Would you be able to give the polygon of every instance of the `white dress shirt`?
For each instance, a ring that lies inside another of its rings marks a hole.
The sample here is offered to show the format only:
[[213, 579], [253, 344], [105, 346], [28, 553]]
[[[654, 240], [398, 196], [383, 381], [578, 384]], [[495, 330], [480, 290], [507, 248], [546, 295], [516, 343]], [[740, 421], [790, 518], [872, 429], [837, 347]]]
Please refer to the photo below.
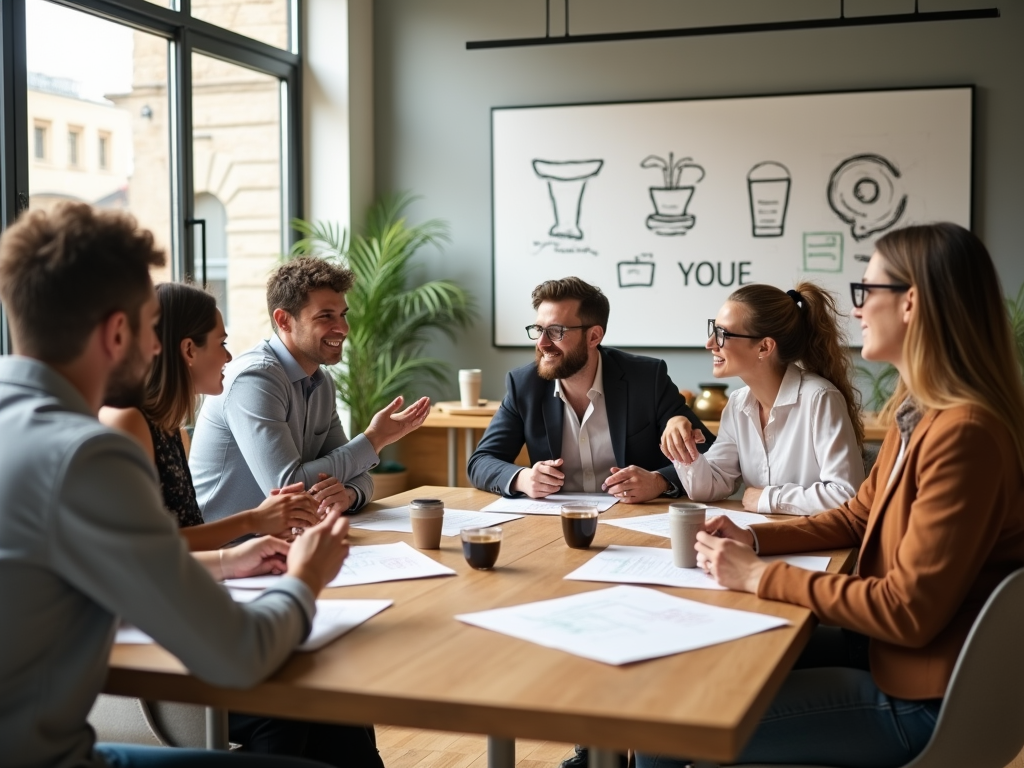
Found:
[[612, 444], [603, 387], [603, 361], [598, 355], [598, 365], [594, 380], [588, 392], [590, 403], [580, 420], [563, 392], [561, 379], [555, 381], [554, 395], [564, 402], [562, 445], [562, 471], [565, 477], [562, 489], [568, 492], [599, 492], [603, 483], [611, 474], [610, 468], [616, 463]]
[[844, 397], [829, 381], [792, 364], [787, 369], [763, 433], [760, 424], [758, 402], [747, 386], [732, 393], [722, 415], [717, 439], [708, 452], [688, 466], [676, 462], [675, 466], [688, 496], [695, 501], [711, 501], [726, 498], [736, 491], [741, 481], [749, 487], [763, 487], [758, 506], [758, 512], [800, 515], [812, 515], [838, 506], [853, 497], [864, 478], [863, 460]]

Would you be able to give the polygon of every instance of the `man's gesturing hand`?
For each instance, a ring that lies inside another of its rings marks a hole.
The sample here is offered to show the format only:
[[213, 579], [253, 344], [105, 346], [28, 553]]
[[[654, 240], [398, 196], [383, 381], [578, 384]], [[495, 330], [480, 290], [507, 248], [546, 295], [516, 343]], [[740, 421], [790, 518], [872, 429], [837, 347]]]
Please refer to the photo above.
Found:
[[336, 511], [332, 511], [318, 524], [308, 529], [292, 543], [287, 559], [288, 573], [304, 581], [317, 596], [326, 584], [338, 574], [349, 551], [349, 544], [347, 538], [349, 524], [347, 518], [342, 518]]
[[525, 468], [517, 474], [512, 484], [512, 490], [523, 493], [531, 498], [541, 498], [560, 491], [564, 482], [564, 474], [558, 469], [564, 461], [560, 459], [539, 461], [530, 468]]
[[428, 397], [423, 397], [401, 412], [397, 412], [403, 402], [403, 397], [399, 396], [387, 406], [374, 415], [364, 434], [378, 454], [386, 446], [398, 440], [402, 437], [421, 426], [429, 413], [430, 407], [430, 401]]

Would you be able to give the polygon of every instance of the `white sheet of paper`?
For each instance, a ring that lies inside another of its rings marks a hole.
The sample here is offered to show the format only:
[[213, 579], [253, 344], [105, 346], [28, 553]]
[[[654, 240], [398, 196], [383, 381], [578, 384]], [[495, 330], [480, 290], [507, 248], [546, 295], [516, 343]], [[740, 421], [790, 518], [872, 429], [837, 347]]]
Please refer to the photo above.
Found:
[[[670, 538], [668, 519], [668, 513], [664, 513], [637, 517], [613, 519], [601, 519], [600, 523], [654, 535]], [[742, 512], [713, 507], [707, 507], [707, 517], [725, 515], [738, 525], [745, 527], [756, 524], [771, 522], [768, 517], [756, 513]]]
[[[352, 546], [341, 571], [327, 586], [336, 587], [439, 576], [454, 575], [455, 571], [440, 564], [403, 542], [390, 544], [358, 546]], [[228, 588], [264, 589], [278, 582], [282, 577], [269, 575], [237, 579], [227, 579], [224, 583]]]
[[[718, 590], [726, 590], [700, 568], [677, 568], [673, 563], [670, 549], [663, 548], [611, 545], [563, 578], [570, 580], [636, 584], [653, 584], [666, 586]], [[808, 570], [825, 571], [831, 560], [827, 557], [797, 555], [763, 557], [765, 563], [780, 560]]]
[[788, 624], [781, 618], [698, 603], [641, 587], [621, 586], [550, 600], [455, 616], [463, 622], [541, 645], [609, 664], [618, 665], [665, 656], [729, 641]]
[[[524, 517], [518, 514], [506, 514], [453, 509], [445, 508], [441, 535], [448, 536], [459, 536], [461, 531], [466, 528], [478, 528], [498, 525]], [[350, 527], [370, 530], [412, 533], [412, 526], [408, 506], [384, 509], [349, 517]]]
[[[309, 637], [296, 649], [302, 651], [311, 651], [316, 650], [350, 631], [393, 604], [391, 599], [347, 599], [341, 600], [325, 599], [316, 601], [317, 609]], [[123, 625], [117, 631], [115, 642], [126, 644], [151, 644], [155, 641], [144, 632], [130, 625]], [[252, 590], [231, 590], [232, 597], [238, 602], [250, 602], [262, 593]]]
[[616, 498], [608, 494], [602, 493], [556, 493], [542, 499], [520, 498], [509, 499], [501, 498], [483, 508], [482, 512], [505, 512], [521, 514], [550, 515], [556, 516], [560, 515], [562, 504], [575, 503], [589, 503], [596, 504], [599, 512], [604, 512], [618, 502]]

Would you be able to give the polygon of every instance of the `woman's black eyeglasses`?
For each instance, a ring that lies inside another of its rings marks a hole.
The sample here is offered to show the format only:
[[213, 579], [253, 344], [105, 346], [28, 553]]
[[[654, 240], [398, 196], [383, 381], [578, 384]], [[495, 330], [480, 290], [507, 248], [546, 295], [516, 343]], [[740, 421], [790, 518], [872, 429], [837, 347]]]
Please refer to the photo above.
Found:
[[851, 297], [854, 308], [862, 308], [868, 295], [872, 289], [890, 290], [897, 292], [906, 292], [911, 286], [903, 283], [881, 284], [850, 283]]
[[724, 328], [716, 325], [714, 319], [708, 319], [708, 337], [711, 338], [713, 336], [718, 347], [724, 347], [726, 338], [737, 338], [758, 339], [763, 337], [749, 335], [739, 334], [726, 331]]

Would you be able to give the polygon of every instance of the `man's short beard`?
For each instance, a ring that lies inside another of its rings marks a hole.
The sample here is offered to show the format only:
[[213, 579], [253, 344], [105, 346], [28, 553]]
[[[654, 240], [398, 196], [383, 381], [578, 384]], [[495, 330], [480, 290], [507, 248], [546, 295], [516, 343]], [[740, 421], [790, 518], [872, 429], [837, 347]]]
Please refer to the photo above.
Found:
[[535, 358], [538, 375], [544, 380], [566, 379], [576, 374], [586, 366], [589, 358], [589, 351], [585, 339], [568, 351], [563, 351], [561, 359], [552, 367], [546, 370], [542, 367], [543, 354], [539, 348], [536, 349]]
[[133, 407], [141, 410], [145, 402], [146, 396], [146, 381], [149, 373], [141, 364], [141, 354], [133, 344], [132, 350], [111, 374], [108, 380], [104, 398], [104, 405], [117, 408], [128, 408]]

